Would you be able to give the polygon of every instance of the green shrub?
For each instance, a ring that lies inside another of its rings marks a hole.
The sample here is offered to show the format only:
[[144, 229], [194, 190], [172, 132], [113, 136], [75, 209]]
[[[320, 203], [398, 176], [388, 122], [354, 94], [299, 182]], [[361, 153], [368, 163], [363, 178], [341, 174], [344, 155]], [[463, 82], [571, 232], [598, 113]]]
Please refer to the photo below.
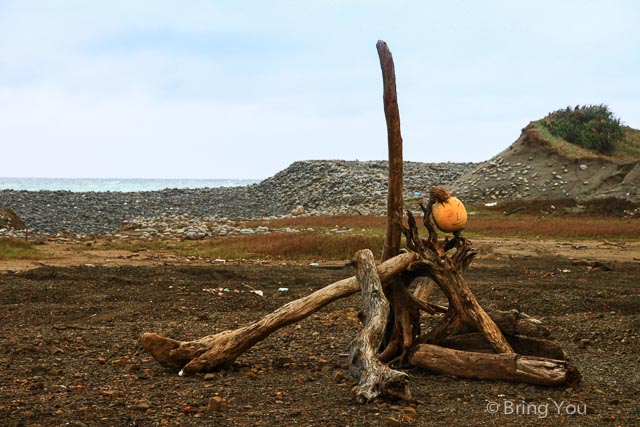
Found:
[[615, 145], [624, 139], [624, 129], [620, 119], [616, 118], [606, 105], [593, 105], [577, 106], [573, 108], [569, 107], [549, 113], [542, 121], [543, 125], [548, 128], [552, 135], [562, 138], [571, 143], [605, 154], [609, 154], [613, 152]]

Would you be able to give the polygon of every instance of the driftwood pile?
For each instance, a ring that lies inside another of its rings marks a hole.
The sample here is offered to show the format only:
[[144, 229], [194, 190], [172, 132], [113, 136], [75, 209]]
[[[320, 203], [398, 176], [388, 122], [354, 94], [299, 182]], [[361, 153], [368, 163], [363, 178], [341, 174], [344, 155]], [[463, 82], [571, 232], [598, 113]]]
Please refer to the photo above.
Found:
[[[387, 207], [387, 229], [381, 262], [377, 267], [370, 249], [356, 252], [353, 263], [357, 271], [356, 276], [329, 285], [303, 298], [292, 301], [254, 323], [238, 329], [225, 331], [192, 341], [180, 341], [154, 333], [144, 333], [141, 339], [143, 347], [162, 365], [177, 371], [182, 376], [228, 367], [241, 354], [277, 330], [307, 317], [334, 301], [362, 291], [364, 310], [363, 328], [357, 333], [349, 348], [349, 372], [358, 383], [354, 388], [355, 397], [362, 402], [368, 402], [379, 396], [397, 399], [411, 399], [407, 374], [400, 370], [409, 365], [459, 377], [513, 381], [550, 386], [576, 386], [580, 380], [580, 372], [567, 361], [567, 357], [561, 347], [549, 338], [550, 332], [537, 320], [517, 311], [485, 311], [467, 285], [463, 275], [476, 255], [470, 241], [459, 232], [440, 241], [431, 214], [433, 204], [448, 193], [440, 187], [431, 189], [428, 203], [420, 205], [428, 237], [420, 238], [416, 218], [408, 211], [407, 227], [403, 225], [402, 177], [402, 145], [393, 60], [385, 42], [379, 41], [377, 45], [384, 81], [384, 106], [387, 123], [389, 147], [389, 183]], [[428, 298], [437, 286], [449, 300], [447, 307], [429, 303]], [[420, 318], [423, 313], [437, 317], [438, 323], [423, 334], [420, 329]], [[403, 233], [406, 239], [406, 251], [401, 253], [400, 246]]]

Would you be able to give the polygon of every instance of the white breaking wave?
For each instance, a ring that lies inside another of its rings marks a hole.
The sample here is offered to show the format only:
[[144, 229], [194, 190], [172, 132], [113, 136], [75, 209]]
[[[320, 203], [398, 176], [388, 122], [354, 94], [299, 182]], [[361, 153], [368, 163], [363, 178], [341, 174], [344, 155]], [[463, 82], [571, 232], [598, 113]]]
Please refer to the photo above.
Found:
[[167, 189], [189, 189], [245, 186], [257, 183], [261, 180], [249, 179], [140, 179], [96, 178], [0, 178], [0, 190], [53, 191], [92, 192], [130, 192], [157, 191]]

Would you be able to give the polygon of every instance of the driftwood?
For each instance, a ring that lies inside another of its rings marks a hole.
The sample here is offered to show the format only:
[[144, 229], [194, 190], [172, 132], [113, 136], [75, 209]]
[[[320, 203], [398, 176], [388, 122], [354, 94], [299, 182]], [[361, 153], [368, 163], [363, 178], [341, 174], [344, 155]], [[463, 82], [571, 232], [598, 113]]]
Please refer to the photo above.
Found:
[[[427, 277], [418, 277], [412, 282], [415, 284], [415, 288], [413, 294], [414, 297], [423, 302], [426, 303], [429, 297], [432, 295], [436, 288], [436, 284]], [[443, 308], [444, 312], [446, 311], [446, 308]]]
[[[516, 353], [523, 355], [562, 360], [568, 360], [568, 356], [559, 344], [550, 340], [517, 335], [504, 335]], [[475, 332], [451, 336], [445, 339], [441, 346], [453, 349], [476, 352], [489, 353], [493, 353], [493, 350], [489, 343], [482, 334]]]
[[357, 266], [357, 272], [356, 276], [361, 289], [366, 315], [363, 328], [351, 344], [349, 354], [349, 372], [359, 383], [354, 389], [357, 399], [361, 402], [368, 402], [381, 395], [382, 396], [405, 399], [410, 399], [411, 395], [407, 386], [408, 380], [407, 374], [390, 368], [378, 360], [377, 353], [384, 337], [384, 331], [390, 309], [389, 304], [384, 295], [381, 282], [376, 270], [372, 252], [368, 249], [357, 252], [354, 260]]
[[[551, 335], [550, 331], [543, 325], [541, 321], [530, 316], [515, 309], [506, 311], [498, 310], [487, 310], [488, 314], [499, 327], [503, 334], [511, 336], [518, 335], [533, 337], [546, 338]], [[461, 332], [465, 331], [464, 327]]]
[[[360, 288], [355, 276], [329, 285], [305, 297], [290, 302], [256, 322], [235, 330], [228, 330], [192, 341], [180, 341], [153, 333], [144, 333], [141, 338], [143, 347], [162, 365], [180, 371], [180, 375], [190, 375], [230, 364], [240, 355], [278, 329], [306, 318], [331, 302], [358, 292]], [[413, 253], [405, 253], [391, 259], [379, 265], [377, 271], [383, 284], [388, 282], [406, 268], [417, 256]]]
[[382, 257], [383, 261], [399, 254], [402, 233], [400, 226], [403, 214], [403, 161], [399, 109], [397, 99], [395, 69], [392, 55], [385, 41], [379, 40], [376, 45], [379, 57], [383, 80], [383, 96], [384, 110], [387, 128], [388, 146], [388, 167], [387, 216], [387, 225]]
[[480, 305], [463, 278], [463, 272], [471, 262], [475, 254], [468, 241], [459, 234], [455, 236], [454, 244], [456, 251], [454, 255], [447, 256], [446, 249], [450, 242], [439, 243], [431, 215], [432, 206], [442, 195], [449, 196], [444, 189], [437, 187], [431, 190], [428, 206], [420, 205], [424, 213], [424, 224], [428, 231], [429, 237], [423, 240], [419, 236], [416, 222], [411, 212], [407, 211], [409, 219], [409, 228], [403, 228], [407, 241], [408, 247], [420, 254], [420, 259], [412, 264], [408, 269], [420, 275], [426, 275], [437, 284], [447, 297], [449, 304], [447, 311], [442, 321], [431, 330], [423, 341], [434, 344], [440, 344], [446, 337], [458, 332], [466, 323], [483, 334], [495, 350], [500, 353], [513, 353], [513, 350], [495, 323]]
[[418, 346], [415, 352], [411, 354], [410, 361], [413, 365], [439, 373], [460, 377], [487, 380], [498, 380], [511, 381], [548, 386], [576, 386], [580, 381], [580, 372], [566, 361], [515, 354], [488, 354], [455, 350], [433, 345], [424, 344]]
[[[392, 55], [385, 41], [379, 40], [376, 45], [383, 78], [383, 102], [387, 129], [388, 149], [388, 165], [387, 222], [386, 232], [382, 255], [382, 262], [399, 254], [402, 232], [403, 200], [403, 165], [402, 142], [399, 109], [397, 99], [395, 68]], [[396, 278], [384, 290], [385, 295], [391, 306], [390, 312], [384, 338], [384, 349], [380, 355], [380, 360], [384, 362], [404, 361], [415, 338], [420, 332], [420, 311], [415, 299], [409, 294], [407, 287], [408, 283], [404, 283], [400, 278]]]

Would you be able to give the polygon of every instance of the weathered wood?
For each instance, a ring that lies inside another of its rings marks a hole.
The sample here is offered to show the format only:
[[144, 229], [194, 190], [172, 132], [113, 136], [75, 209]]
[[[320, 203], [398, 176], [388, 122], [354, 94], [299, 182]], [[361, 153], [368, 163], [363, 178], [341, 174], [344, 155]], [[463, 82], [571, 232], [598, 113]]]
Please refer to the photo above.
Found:
[[[503, 334], [512, 336], [516, 335], [541, 338], [547, 338], [551, 336], [551, 332], [541, 321], [515, 309], [503, 311], [505, 310], [485, 309], [486, 312], [496, 324]], [[422, 310], [432, 314], [435, 312], [446, 313], [449, 306], [440, 305], [426, 302], [427, 307]], [[469, 325], [463, 325], [457, 332], [460, 334], [473, 332], [476, 329]]]
[[[402, 234], [401, 228], [403, 212], [403, 166], [402, 143], [399, 109], [397, 99], [395, 69], [392, 55], [385, 41], [379, 40], [376, 45], [379, 57], [383, 80], [383, 99], [388, 141], [388, 166], [387, 223], [385, 239], [382, 254], [383, 261], [399, 254]], [[419, 307], [409, 295], [403, 282], [397, 277], [384, 291], [392, 307], [384, 340], [386, 345], [381, 355], [383, 361], [388, 361], [405, 358], [407, 350], [411, 346], [419, 328]]]
[[388, 169], [389, 167], [387, 202], [387, 225], [382, 257], [383, 261], [399, 254], [401, 239], [401, 224], [403, 212], [403, 166], [402, 143], [399, 109], [397, 99], [395, 71], [393, 59], [387, 44], [380, 39], [376, 45], [379, 57], [383, 80], [383, 96], [384, 110], [387, 128], [388, 144]]
[[[553, 341], [545, 339], [515, 335], [505, 335], [505, 337], [516, 353], [529, 356], [541, 357], [560, 360], [569, 360], [566, 352], [562, 349], [560, 345]], [[493, 353], [493, 349], [490, 344], [482, 334], [477, 332], [472, 332], [448, 337], [443, 341], [442, 346], [458, 350], [488, 353]]]
[[401, 362], [405, 362], [409, 351], [420, 332], [420, 311], [421, 305], [419, 301], [415, 300], [409, 292], [403, 281], [396, 278], [384, 289], [385, 295], [391, 305], [393, 316], [390, 316], [389, 322], [392, 322], [393, 327], [388, 334], [389, 338], [386, 346], [380, 355], [380, 360], [386, 363]]
[[487, 313], [499, 327], [503, 334], [510, 335], [520, 335], [532, 337], [546, 338], [551, 335], [549, 329], [544, 326], [541, 321], [515, 309], [509, 310], [508, 311], [487, 309]]
[[410, 269], [425, 268], [432, 272], [430, 277], [439, 285], [449, 300], [448, 316], [428, 334], [427, 341], [437, 344], [442, 342], [447, 336], [459, 330], [463, 323], [467, 323], [484, 334], [497, 352], [504, 353], [513, 353], [513, 350], [506, 340], [498, 327], [480, 305], [474, 295], [468, 287], [460, 271], [446, 259], [437, 263], [425, 260], [421, 260], [411, 265]]
[[377, 353], [384, 337], [384, 331], [390, 309], [389, 304], [384, 295], [381, 282], [376, 270], [372, 252], [368, 249], [357, 252], [354, 259], [357, 266], [356, 278], [360, 286], [366, 315], [363, 328], [350, 345], [349, 358], [349, 372], [358, 381], [358, 385], [353, 388], [357, 399], [362, 403], [369, 402], [379, 396], [407, 399], [411, 399], [411, 394], [407, 386], [408, 378], [407, 374], [392, 369], [377, 359]]
[[428, 299], [435, 290], [437, 285], [431, 280], [427, 277], [420, 276], [415, 279], [413, 283], [415, 287], [413, 294], [416, 298], [426, 303]]
[[424, 214], [424, 223], [429, 233], [429, 238], [424, 240], [419, 237], [416, 222], [411, 212], [407, 211], [409, 228], [403, 228], [408, 247], [420, 254], [420, 259], [412, 264], [409, 269], [417, 274], [429, 277], [437, 284], [447, 297], [449, 303], [448, 310], [442, 321], [429, 332], [424, 341], [435, 344], [440, 344], [448, 336], [456, 332], [466, 323], [483, 333], [494, 349], [500, 353], [513, 353], [513, 350], [495, 323], [479, 304], [476, 298], [467, 285], [462, 273], [467, 268], [475, 254], [472, 250], [468, 241], [459, 233], [455, 235], [454, 245], [456, 252], [452, 256], [448, 256], [445, 249], [448, 242], [442, 244], [438, 243], [436, 230], [431, 215], [433, 204], [447, 192], [442, 187], [435, 187], [430, 190], [431, 196], [426, 207], [421, 204]]
[[[179, 341], [153, 333], [144, 333], [141, 338], [142, 345], [160, 364], [173, 369], [180, 370], [180, 375], [190, 375], [230, 364], [242, 353], [280, 328], [302, 320], [333, 301], [356, 293], [360, 289], [355, 276], [329, 285], [305, 297], [290, 302], [261, 319], [247, 326], [234, 330], [228, 330], [192, 341]], [[377, 270], [383, 284], [388, 284], [394, 277], [402, 272], [417, 256], [413, 253], [405, 253], [386, 261], [379, 266]]]
[[410, 362], [415, 366], [443, 374], [452, 375], [459, 377], [487, 380], [497, 380], [510, 381], [549, 386], [575, 386], [579, 384], [581, 377], [579, 371], [569, 363], [565, 361], [514, 354], [489, 354], [454, 350], [434, 345], [424, 344], [418, 346], [416, 350], [410, 357]]

